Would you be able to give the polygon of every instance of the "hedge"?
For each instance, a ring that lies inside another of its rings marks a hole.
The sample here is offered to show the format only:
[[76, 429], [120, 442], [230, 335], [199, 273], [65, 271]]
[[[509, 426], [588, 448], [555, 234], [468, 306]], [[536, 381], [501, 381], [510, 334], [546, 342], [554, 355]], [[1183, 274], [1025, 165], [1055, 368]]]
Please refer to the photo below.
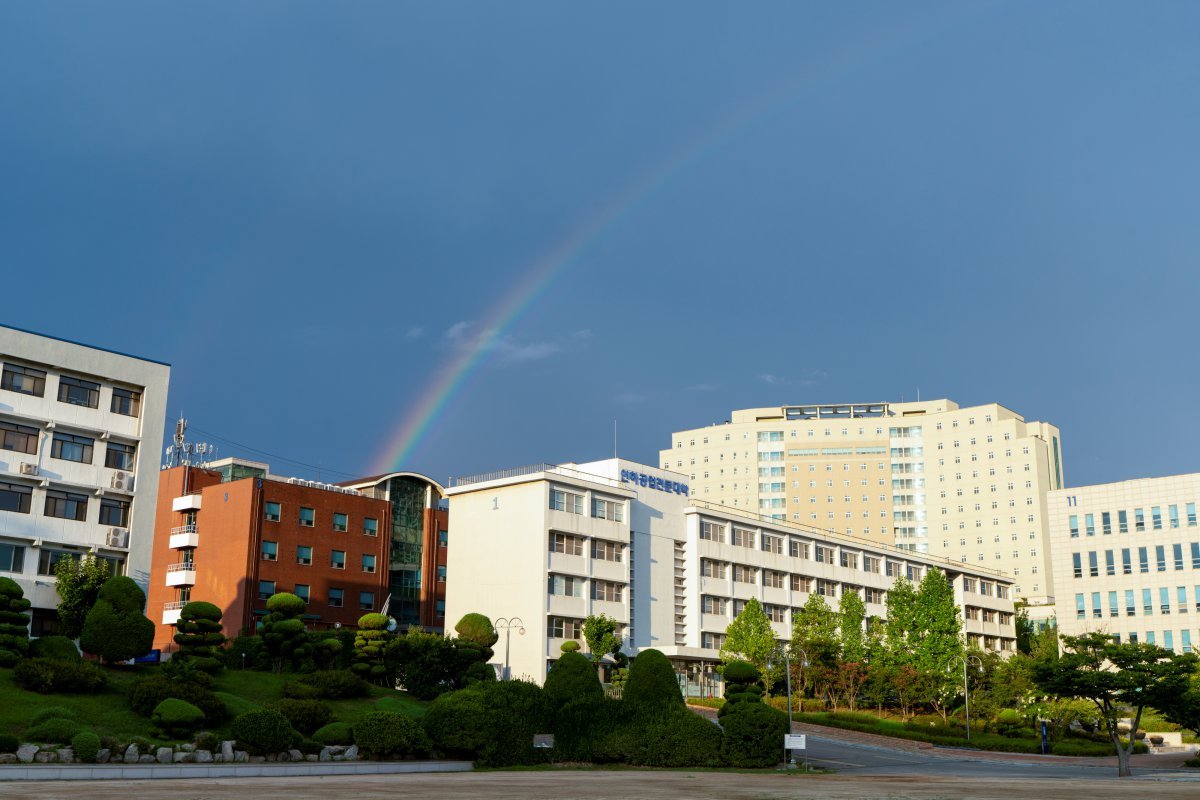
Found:
[[50, 719], [38, 725], [33, 726], [25, 731], [23, 738], [28, 741], [44, 744], [69, 744], [77, 734], [82, 732], [81, 726], [73, 720], [61, 719]]
[[317, 697], [325, 699], [342, 699], [366, 697], [370, 690], [370, 685], [348, 670], [324, 670], [313, 672], [299, 678], [301, 682], [314, 688]]
[[30, 640], [29, 657], [78, 662], [82, 660], [81, 654], [73, 641], [64, 636], [50, 635]]
[[94, 663], [63, 661], [46, 658], [31, 658], [19, 662], [13, 669], [13, 680], [22, 688], [43, 694], [58, 693], [92, 693], [106, 686], [106, 677]]
[[312, 739], [324, 745], [350, 745], [354, 743], [352, 724], [341, 722], [332, 722], [321, 727], [312, 734]]
[[203, 711], [207, 724], [215, 726], [226, 720], [230, 713], [222, 699], [210, 690], [196, 684], [172, 680], [163, 676], [149, 676], [135, 681], [130, 691], [130, 701], [132, 709], [140, 715], [150, 717], [156, 708], [165, 699], [174, 698], [186, 701]]
[[556, 709], [570, 702], [590, 698], [597, 698], [603, 696], [603, 690], [598, 677], [595, 664], [585, 656], [577, 652], [564, 652], [550, 669], [543, 688], [547, 698]]
[[85, 763], [96, 763], [101, 745], [101, 738], [93, 732], [83, 732], [74, 736], [71, 740], [72, 751], [76, 758]]
[[675, 673], [668, 659], [657, 649], [647, 649], [639, 653], [633, 660], [629, 670], [629, 675], [623, 691], [623, 701], [637, 707], [646, 707], [654, 705], [677, 705], [683, 708], [684, 702]]
[[176, 698], [168, 698], [161, 701], [155, 708], [152, 714], [151, 719], [157, 726], [170, 735], [180, 737], [187, 736], [201, 726], [205, 721], [206, 717], [203, 710], [189, 702]]
[[36, 711], [30, 720], [30, 726], [36, 726], [50, 719], [74, 719], [74, 711], [60, 706], [45, 706]]
[[429, 747], [428, 739], [419, 725], [407, 716], [394, 712], [376, 711], [365, 714], [354, 724], [354, 741], [361, 751], [372, 758], [383, 758], [391, 756], [405, 757], [427, 751]]
[[720, 719], [723, 730], [722, 753], [727, 764], [734, 767], [768, 767], [782, 762], [782, 741], [789, 728], [787, 715], [762, 703], [743, 703], [725, 706], [729, 711]]
[[301, 735], [293, 729], [286, 718], [277, 711], [265, 709], [247, 713], [236, 718], [231, 727], [231, 734], [243, 748], [256, 755], [282, 752], [290, 748], [302, 739]]

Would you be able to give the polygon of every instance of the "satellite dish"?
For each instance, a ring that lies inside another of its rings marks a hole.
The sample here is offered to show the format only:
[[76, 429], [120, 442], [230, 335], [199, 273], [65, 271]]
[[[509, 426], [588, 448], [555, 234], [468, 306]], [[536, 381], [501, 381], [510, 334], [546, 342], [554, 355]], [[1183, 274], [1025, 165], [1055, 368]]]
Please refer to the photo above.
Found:
[[397, 622], [394, 617], [389, 616], [387, 626], [387, 630], [390, 632], [395, 632], [397, 627]]

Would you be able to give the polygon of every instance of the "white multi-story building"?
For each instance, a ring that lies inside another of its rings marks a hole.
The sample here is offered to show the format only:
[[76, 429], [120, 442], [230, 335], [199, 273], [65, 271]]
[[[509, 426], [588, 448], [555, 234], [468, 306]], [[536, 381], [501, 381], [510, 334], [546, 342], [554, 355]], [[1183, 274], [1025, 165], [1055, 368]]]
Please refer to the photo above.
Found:
[[977, 566], [1001, 570], [1014, 577], [1014, 595], [1049, 615], [1054, 597], [1046, 536], [1046, 492], [1064, 486], [1059, 430], [1048, 423], [1032, 422], [998, 403], [962, 408], [948, 399], [917, 402], [769, 407], [734, 411], [728, 422], [673, 434], [670, 448], [660, 451], [660, 467], [686, 474], [694, 498]]
[[0, 574], [16, 579], [32, 603], [32, 632], [35, 636], [55, 631], [58, 601], [52, 569], [59, 558], [77, 558], [89, 552], [108, 561], [114, 572], [134, 578], [144, 590], [148, 586], [156, 497], [170, 367], [165, 364], [0, 325]]
[[1070, 488], [1048, 494], [1051, 551], [1055, 572], [1057, 622], [1061, 633], [1072, 636], [1091, 631], [1104, 631], [1123, 641], [1150, 642], [1185, 654], [1200, 647], [1200, 524], [1196, 515], [1200, 498], [1200, 473]]
[[792, 616], [815, 591], [836, 607], [843, 592], [859, 593], [870, 616], [885, 616], [886, 593], [900, 576], [917, 582], [931, 566], [944, 569], [953, 584], [971, 645], [1011, 652], [1015, 639], [1011, 579], [999, 572], [781, 520], [691, 497], [685, 475], [618, 459], [582, 464], [538, 465], [453, 480], [447, 491], [454, 515], [454, 544], [448, 555], [447, 619], [478, 611], [515, 628], [502, 628], [497, 660], [508, 658], [510, 674], [542, 681], [565, 640], [582, 638], [582, 623], [588, 615], [604, 613], [617, 620], [629, 654], [651, 646], [667, 654], [695, 692], [710, 679], [728, 625], [751, 597], [761, 600], [780, 640], [790, 639]]

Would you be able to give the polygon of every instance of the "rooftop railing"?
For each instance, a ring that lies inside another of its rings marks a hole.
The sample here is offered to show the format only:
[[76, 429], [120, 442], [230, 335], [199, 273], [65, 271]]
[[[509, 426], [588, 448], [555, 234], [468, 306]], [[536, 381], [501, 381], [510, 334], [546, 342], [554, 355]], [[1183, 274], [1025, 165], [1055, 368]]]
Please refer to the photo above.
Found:
[[540, 463], [466, 476], [449, 478], [448, 484], [451, 488], [542, 473], [556, 474], [571, 479], [587, 481], [615, 487], [621, 486], [618, 480], [549, 463]]

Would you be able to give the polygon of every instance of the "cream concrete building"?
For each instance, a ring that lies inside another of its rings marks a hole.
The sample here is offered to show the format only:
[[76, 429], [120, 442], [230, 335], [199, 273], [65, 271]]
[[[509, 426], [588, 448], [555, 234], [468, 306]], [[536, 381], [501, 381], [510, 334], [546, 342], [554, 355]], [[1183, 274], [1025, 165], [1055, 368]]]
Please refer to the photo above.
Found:
[[713, 690], [715, 665], [727, 626], [752, 596], [762, 601], [780, 639], [790, 639], [792, 615], [816, 591], [835, 607], [842, 593], [858, 592], [871, 616], [884, 616], [886, 593], [899, 576], [918, 581], [931, 566], [944, 569], [953, 583], [970, 643], [986, 648], [1011, 652], [1015, 640], [1011, 580], [1000, 572], [761, 516], [755, 510], [726, 507], [692, 497], [684, 475], [619, 459], [584, 464], [538, 465], [452, 480], [447, 492], [454, 516], [454, 545], [448, 553], [447, 619], [478, 611], [496, 620], [519, 619], [522, 627], [501, 633], [496, 659], [503, 661], [507, 643], [510, 675], [542, 681], [565, 640], [582, 639], [581, 624], [588, 615], [604, 613], [618, 621], [628, 654], [653, 646], [671, 658], [693, 694]]
[[165, 364], [7, 327], [0, 326], [0, 559], [0, 574], [16, 579], [33, 605], [32, 633], [36, 636], [55, 631], [58, 599], [52, 566], [60, 558], [78, 558], [87, 551], [106, 559], [117, 573], [133, 577], [145, 591], [148, 586], [156, 499], [170, 367]]
[[1197, 505], [1200, 501], [1200, 473], [1070, 488], [1048, 494], [1051, 553], [1055, 571], [1057, 621], [1061, 633], [1071, 635], [1100, 630], [1126, 641], [1150, 642], [1185, 654], [1200, 646], [1200, 526], [1197, 519]]
[[998, 403], [962, 408], [948, 399], [916, 402], [771, 407], [733, 411], [730, 421], [673, 434], [670, 448], [660, 453], [660, 467], [687, 474], [693, 497], [878, 543], [941, 557], [964, 564], [1001, 570], [1013, 576], [1015, 595], [1049, 613], [1054, 597], [1046, 531], [1046, 492], [1064, 486], [1059, 430], [1048, 423], [1029, 421]]

